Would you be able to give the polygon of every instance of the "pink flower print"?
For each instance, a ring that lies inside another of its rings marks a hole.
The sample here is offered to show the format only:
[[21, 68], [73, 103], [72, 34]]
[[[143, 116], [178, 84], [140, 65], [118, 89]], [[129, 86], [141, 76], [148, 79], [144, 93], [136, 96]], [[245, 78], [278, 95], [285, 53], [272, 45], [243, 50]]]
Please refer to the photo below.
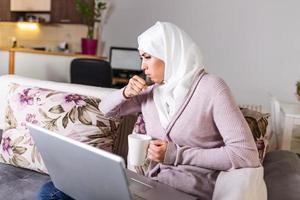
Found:
[[86, 103], [80, 95], [74, 94], [69, 94], [65, 96], [64, 97], [64, 103], [63, 101], [62, 105], [65, 111], [70, 111], [74, 106], [77, 107], [81, 107], [85, 105], [86, 105]]
[[33, 124], [37, 124], [38, 122], [36, 119], [36, 115], [34, 114], [28, 113], [26, 116], [26, 122], [29, 122]]
[[86, 103], [83, 98], [79, 95], [75, 94], [69, 94], [61, 93], [59, 94], [53, 95], [51, 98], [52, 101], [56, 103], [59, 102], [60, 104], [63, 108], [65, 112], [69, 112], [74, 107], [81, 107], [85, 105], [86, 105]]
[[143, 115], [141, 114], [139, 114], [136, 122], [134, 126], [134, 130], [136, 133], [145, 134], [146, 134], [145, 123], [143, 117]]
[[32, 89], [29, 88], [25, 89], [24, 88], [23, 93], [20, 93], [19, 96], [19, 100], [22, 105], [33, 105], [33, 97], [34, 97], [33, 95], [29, 95], [29, 91]]
[[7, 155], [11, 155], [12, 151], [12, 148], [11, 141], [10, 137], [4, 137], [2, 143], [2, 148], [3, 152], [9, 154]]
[[85, 101], [83, 101], [82, 97], [80, 95], [74, 94], [70, 94], [66, 96], [65, 97], [65, 101], [68, 103], [72, 102], [76, 104], [74, 105], [80, 106], [84, 106], [86, 104]]

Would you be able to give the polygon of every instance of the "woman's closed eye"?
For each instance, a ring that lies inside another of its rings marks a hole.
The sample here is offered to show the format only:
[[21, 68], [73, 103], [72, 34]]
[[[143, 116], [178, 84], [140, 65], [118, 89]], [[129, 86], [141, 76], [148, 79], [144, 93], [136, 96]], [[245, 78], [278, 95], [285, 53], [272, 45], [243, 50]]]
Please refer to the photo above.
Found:
[[145, 53], [141, 55], [140, 58], [143, 59], [151, 59], [151, 55], [145, 54]]

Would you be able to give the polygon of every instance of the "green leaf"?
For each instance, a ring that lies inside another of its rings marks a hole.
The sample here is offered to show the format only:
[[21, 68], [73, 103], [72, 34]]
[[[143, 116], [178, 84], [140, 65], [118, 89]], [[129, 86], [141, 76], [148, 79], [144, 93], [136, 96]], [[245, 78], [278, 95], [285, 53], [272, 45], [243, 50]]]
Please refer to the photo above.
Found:
[[16, 146], [22, 142], [24, 138], [24, 136], [20, 136], [14, 140], [11, 145], [14, 146]]
[[83, 107], [86, 109], [86, 110], [96, 114], [99, 114], [100, 112], [98, 108], [93, 106], [92, 104], [88, 103]]
[[[101, 134], [95, 134], [87, 136], [87, 138], [91, 139], [92, 140], [96, 139], [101, 138]], [[103, 136], [102, 135], [102, 137], [103, 137]]]
[[71, 123], [76, 123], [74, 122], [78, 119], [78, 115], [77, 108], [74, 106], [69, 113], [69, 119], [73, 122]]
[[100, 99], [91, 97], [89, 97], [84, 100], [84, 101], [89, 104], [90, 104], [96, 108], [98, 109], [98, 106], [101, 101]]
[[68, 124], [69, 119], [68, 118], [68, 113], [63, 117], [62, 122], [62, 124], [64, 128], [66, 128]]
[[52, 119], [50, 118], [49, 118], [46, 112], [45, 112], [40, 108], [39, 107], [38, 112], [46, 119]]
[[78, 107], [78, 118], [80, 122], [86, 125], [92, 125], [92, 122], [90, 117], [89, 116], [87, 111], [82, 107]]
[[52, 131], [56, 131], [58, 130], [57, 121], [60, 117], [61, 119], [61, 116], [59, 116], [59, 117], [45, 121], [43, 121], [41, 122], [45, 125], [43, 127], [47, 129]]
[[100, 121], [97, 120], [97, 125], [95, 126], [100, 127], [108, 127], [104, 122]]
[[5, 130], [13, 128], [16, 128], [17, 124], [16, 118], [15, 117], [13, 111], [9, 105], [6, 107], [5, 114]]
[[36, 145], [34, 145], [32, 151], [31, 155], [32, 161], [34, 164], [37, 160], [37, 162], [41, 163], [42, 159], [41, 160], [41, 156], [37, 149]]
[[34, 164], [35, 162], [35, 154], [37, 150], [35, 149], [37, 149], [35, 143], [32, 148], [31, 155], [31, 159]]
[[93, 39], [94, 33], [94, 25], [96, 21], [101, 22], [100, 15], [101, 17], [101, 12], [106, 9], [106, 3], [104, 2], [98, 2], [94, 7], [94, 3], [90, 3], [82, 0], [75, 0], [76, 8], [79, 13], [83, 19], [84, 22], [88, 27], [87, 37], [91, 39]]
[[24, 154], [27, 150], [27, 148], [19, 146], [17, 146], [13, 148], [13, 152], [16, 154], [20, 155]]
[[113, 120], [109, 120], [110, 126], [112, 131], [116, 131], [118, 128]]
[[49, 112], [56, 114], [60, 114], [64, 112], [65, 112], [62, 106], [60, 105], [56, 105], [58, 106], [55, 106], [49, 109]]
[[14, 155], [12, 159], [11, 160], [12, 163], [17, 166], [24, 166], [22, 167], [28, 166], [30, 165], [30, 161], [29, 163], [26, 158], [20, 155], [16, 155], [18, 154]]
[[62, 93], [60, 92], [52, 92], [48, 94], [47, 93], [46, 98], [48, 98], [54, 95]]

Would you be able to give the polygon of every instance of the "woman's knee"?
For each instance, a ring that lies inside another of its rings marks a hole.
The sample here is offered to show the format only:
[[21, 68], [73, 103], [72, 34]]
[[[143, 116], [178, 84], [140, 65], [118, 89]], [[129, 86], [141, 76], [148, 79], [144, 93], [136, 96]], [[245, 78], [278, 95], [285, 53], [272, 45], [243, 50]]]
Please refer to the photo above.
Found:
[[37, 200], [51, 200], [55, 199], [59, 200], [64, 198], [60, 198], [64, 196], [62, 192], [55, 187], [52, 181], [48, 181], [50, 182], [45, 183], [40, 189], [38, 193]]

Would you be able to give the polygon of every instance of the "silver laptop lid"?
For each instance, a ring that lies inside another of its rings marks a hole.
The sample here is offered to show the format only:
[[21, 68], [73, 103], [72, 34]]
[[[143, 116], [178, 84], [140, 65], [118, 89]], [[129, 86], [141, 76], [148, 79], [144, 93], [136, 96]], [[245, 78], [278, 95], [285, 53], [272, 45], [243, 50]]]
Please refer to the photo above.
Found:
[[122, 199], [127, 200], [131, 199], [129, 189], [128, 190], [126, 175], [124, 169], [124, 160], [120, 157], [100, 149], [95, 148], [85, 144], [66, 137], [55, 133], [43, 128], [28, 123], [27, 125], [38, 149], [41, 153], [42, 157], [50, 176], [56, 187], [65, 193], [78, 200], [88, 200], [103, 199], [118, 200]]

